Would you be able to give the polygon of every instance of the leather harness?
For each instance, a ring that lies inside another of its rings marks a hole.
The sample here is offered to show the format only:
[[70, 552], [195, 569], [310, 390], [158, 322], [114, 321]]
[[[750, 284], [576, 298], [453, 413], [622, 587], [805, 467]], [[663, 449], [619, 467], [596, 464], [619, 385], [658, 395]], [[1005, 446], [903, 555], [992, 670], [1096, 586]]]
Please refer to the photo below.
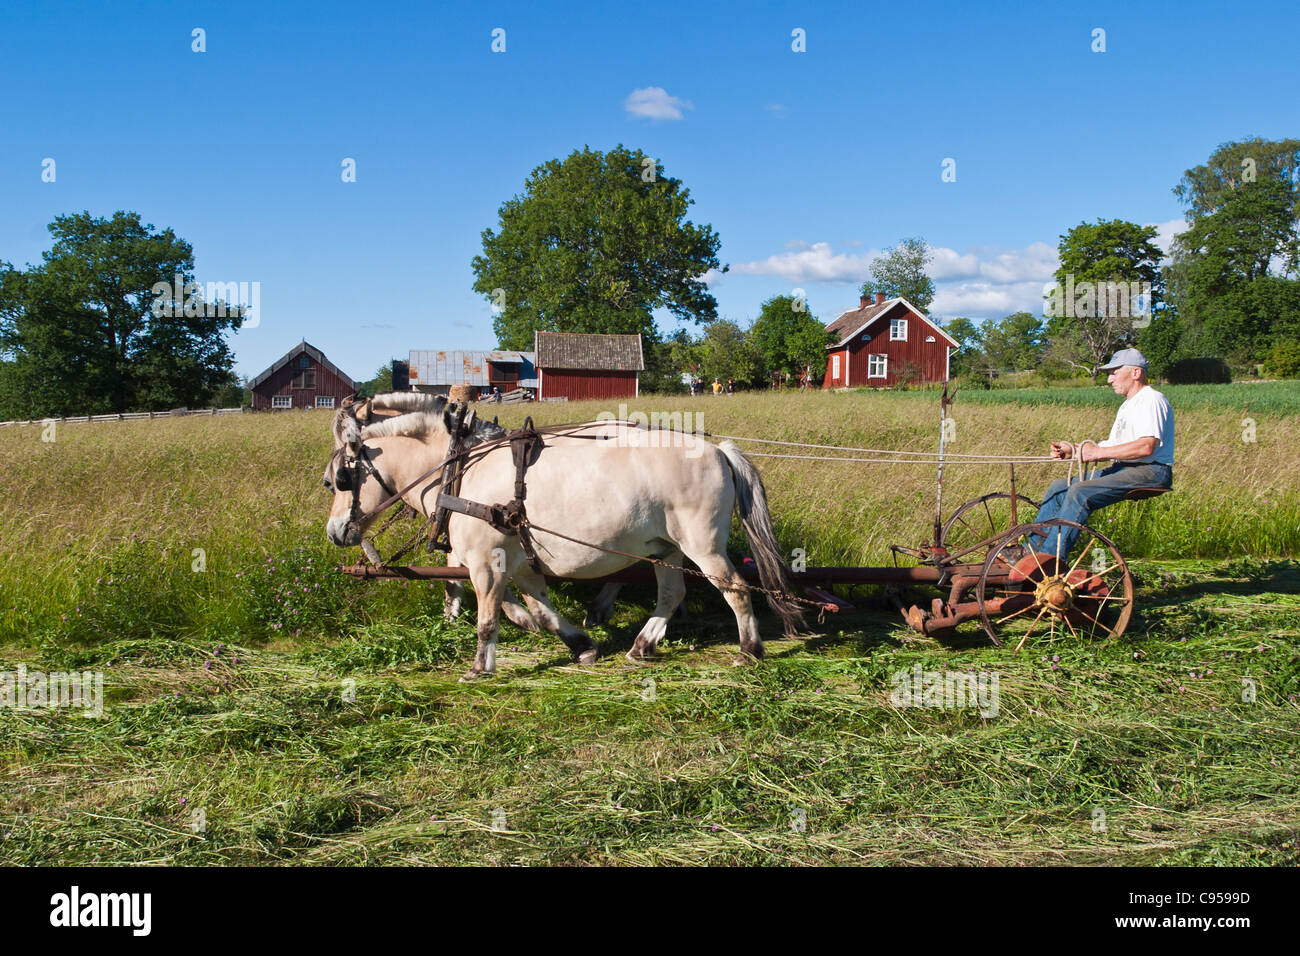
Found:
[[[505, 431], [504, 435], [469, 446], [465, 441], [474, 431], [474, 412], [462, 404], [455, 412], [449, 431], [450, 439], [446, 455], [441, 463], [400, 490], [393, 489], [374, 465], [363, 442], [357, 457], [350, 464], [344, 455], [345, 446], [336, 449], [332, 457], [340, 459], [335, 478], [346, 476], [345, 482], [338, 482], [338, 490], [352, 493], [350, 522], [357, 525], [385, 510], [413, 488], [439, 471], [443, 472], [431, 481], [421, 496], [434, 487], [439, 489], [434, 511], [429, 520], [431, 531], [426, 550], [452, 551], [447, 530], [451, 513], [455, 512], [483, 520], [502, 533], [517, 536], [532, 568], [538, 572], [542, 570], [529, 527], [525, 503], [527, 469], [537, 461], [545, 445], [543, 432], [565, 434], [569, 437], [605, 440], [605, 436], [569, 433], [576, 426], [546, 426], [538, 431], [529, 415], [522, 428]], [[504, 504], [485, 505], [458, 497], [467, 464], [505, 443], [509, 443], [516, 472], [514, 499]], [[364, 514], [360, 507], [360, 487], [367, 476], [373, 476], [389, 496], [378, 505]], [[414, 542], [399, 553], [405, 553]]]

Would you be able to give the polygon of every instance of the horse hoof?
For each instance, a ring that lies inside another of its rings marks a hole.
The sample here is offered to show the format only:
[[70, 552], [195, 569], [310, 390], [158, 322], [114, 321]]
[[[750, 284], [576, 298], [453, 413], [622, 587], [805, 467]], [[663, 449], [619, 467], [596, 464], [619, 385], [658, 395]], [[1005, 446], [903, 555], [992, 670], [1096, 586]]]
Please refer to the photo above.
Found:
[[481, 671], [472, 669], [459, 678], [459, 683], [470, 683], [483, 678], [491, 676], [491, 672]]
[[640, 664], [651, 663], [656, 659], [657, 655], [653, 648], [645, 648], [639, 649], [635, 646], [625, 655], [626, 659], [635, 664]]
[[588, 665], [593, 664], [599, 659], [599, 648], [593, 647], [578, 655], [577, 659], [577, 663], [581, 665]]

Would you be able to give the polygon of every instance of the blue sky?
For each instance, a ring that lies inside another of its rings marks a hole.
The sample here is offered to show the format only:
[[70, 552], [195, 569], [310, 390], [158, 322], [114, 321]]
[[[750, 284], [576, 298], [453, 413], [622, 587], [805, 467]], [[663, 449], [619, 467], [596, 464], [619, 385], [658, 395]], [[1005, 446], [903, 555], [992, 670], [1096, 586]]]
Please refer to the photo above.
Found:
[[[1183, 172], [1230, 139], [1300, 135], [1295, 54], [1300, 8], [1295, 2], [1226, 7], [1220, 3], [947, 4], [767, 3], [65, 3], [6, 0], [0, 17], [0, 258], [20, 266], [40, 259], [54, 215], [85, 209], [103, 217], [125, 208], [193, 243], [199, 280], [260, 282], [261, 320], [231, 337], [240, 374], [255, 374], [304, 337], [357, 379], [415, 348], [491, 348], [490, 303], [473, 293], [470, 263], [501, 202], [518, 192], [531, 168], [580, 147], [639, 146], [691, 189], [693, 219], [714, 225], [731, 271], [710, 284], [722, 316], [748, 324], [765, 298], [803, 288], [814, 314], [826, 321], [855, 304], [872, 255], [906, 236], [921, 235], [935, 248], [936, 315], [994, 317], [1038, 305], [1060, 234], [1082, 220], [1117, 217], [1160, 226], [1166, 239], [1179, 228], [1182, 213], [1171, 191]], [[356, 159], [357, 182], [341, 182], [342, 159]], [[190, 50], [195, 27], [206, 30], [206, 53]], [[493, 29], [505, 29], [506, 52], [491, 52]], [[55, 159], [56, 181], [41, 182], [42, 160]], [[956, 182], [940, 180], [945, 158], [956, 160]], [[795, 28], [806, 31], [806, 52], [791, 51]], [[1105, 53], [1091, 51], [1095, 28], [1105, 29]]]

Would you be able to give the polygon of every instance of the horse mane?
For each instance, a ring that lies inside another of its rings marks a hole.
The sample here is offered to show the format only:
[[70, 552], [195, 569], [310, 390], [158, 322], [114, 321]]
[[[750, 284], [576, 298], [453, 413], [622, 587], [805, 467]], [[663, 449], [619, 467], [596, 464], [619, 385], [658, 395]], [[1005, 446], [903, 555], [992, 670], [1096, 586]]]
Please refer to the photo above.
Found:
[[[412, 392], [390, 392], [377, 395], [372, 399], [372, 408], [377, 411], [392, 410], [400, 413], [394, 416], [370, 423], [361, 430], [361, 439], [394, 435], [400, 435], [425, 439], [432, 431], [441, 430], [443, 434], [450, 434], [455, 415], [463, 408], [461, 403], [449, 401], [446, 396]], [[505, 430], [495, 423], [476, 419], [471, 432], [466, 438], [465, 445], [469, 447], [504, 436]]]

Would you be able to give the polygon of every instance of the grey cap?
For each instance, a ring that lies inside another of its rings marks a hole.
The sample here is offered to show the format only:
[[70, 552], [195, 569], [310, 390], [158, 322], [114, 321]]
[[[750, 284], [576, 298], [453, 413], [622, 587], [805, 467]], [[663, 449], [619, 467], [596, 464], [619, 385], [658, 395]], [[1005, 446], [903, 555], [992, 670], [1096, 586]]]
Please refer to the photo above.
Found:
[[1112, 356], [1109, 362], [1099, 367], [1099, 371], [1110, 371], [1125, 366], [1133, 366], [1148, 369], [1148, 362], [1139, 350], [1132, 348], [1118, 350]]

